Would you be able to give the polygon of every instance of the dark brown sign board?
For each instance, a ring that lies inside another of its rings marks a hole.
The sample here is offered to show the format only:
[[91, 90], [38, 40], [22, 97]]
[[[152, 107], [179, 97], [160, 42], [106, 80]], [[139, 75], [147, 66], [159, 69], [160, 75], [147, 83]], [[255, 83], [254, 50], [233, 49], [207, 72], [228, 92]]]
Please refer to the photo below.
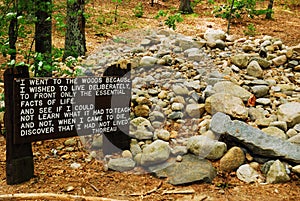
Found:
[[109, 153], [114, 151], [128, 149], [130, 141], [129, 132], [130, 102], [131, 94], [130, 63], [125, 70], [116, 65], [107, 68], [102, 77], [91, 77], [61, 78], [29, 78], [28, 68], [24, 67], [23, 68], [7, 69], [4, 74], [5, 86], [5, 103], [6, 107], [5, 118], [5, 126], [7, 131], [6, 138], [6, 178], [8, 184], [17, 184], [28, 180], [33, 177], [34, 170], [31, 142], [43, 140], [95, 134], [104, 134], [103, 151]]
[[115, 132], [119, 129], [123, 130], [128, 133], [129, 118], [130, 108], [129, 104], [131, 91], [131, 82], [129, 77], [114, 77], [106, 76], [104, 77], [88, 77], [66, 78], [19, 78], [14, 80], [14, 90], [15, 96], [14, 105], [15, 121], [14, 128], [15, 132], [14, 143], [19, 144], [36, 141], [59, 138], [84, 135]]

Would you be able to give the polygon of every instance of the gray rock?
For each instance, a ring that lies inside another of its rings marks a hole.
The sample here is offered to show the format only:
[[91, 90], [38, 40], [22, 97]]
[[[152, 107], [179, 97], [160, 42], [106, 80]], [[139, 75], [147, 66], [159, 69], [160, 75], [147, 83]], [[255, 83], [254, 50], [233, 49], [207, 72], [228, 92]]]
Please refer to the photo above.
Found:
[[248, 164], [243, 164], [245, 165], [241, 165], [237, 170], [237, 176], [240, 180], [245, 182], [248, 183], [258, 182], [261, 181], [262, 176], [254, 169]]
[[108, 164], [108, 168], [116, 171], [122, 172], [131, 170], [135, 167], [135, 163], [136, 164], [134, 160], [130, 158], [113, 158], [109, 160]]
[[286, 63], [287, 62], [287, 58], [286, 55], [282, 55], [277, 57], [273, 59], [272, 60], [273, 64], [276, 66], [280, 66]]
[[192, 137], [188, 139], [187, 146], [188, 150], [192, 153], [196, 155], [201, 158], [205, 158], [213, 160], [221, 158], [223, 156], [227, 149], [227, 147], [225, 143], [216, 141], [217, 140], [212, 140], [211, 138], [201, 135], [197, 136], [192, 136]]
[[182, 112], [175, 111], [175, 112], [170, 113], [168, 116], [168, 118], [174, 120], [178, 119], [182, 119], [184, 115]]
[[255, 57], [251, 58], [251, 61], [255, 60], [256, 61], [257, 61], [261, 68], [266, 69], [270, 67], [272, 63], [272, 62], [269, 61], [263, 58], [259, 57]]
[[269, 127], [265, 128], [264, 128], [261, 130], [265, 133], [272, 136], [285, 140], [287, 139], [287, 136], [284, 131], [276, 127], [272, 126]]
[[235, 65], [241, 68], [246, 68], [248, 64], [250, 57], [246, 54], [238, 54], [231, 57], [231, 62]]
[[130, 121], [130, 135], [135, 138], [138, 139], [142, 140], [145, 139], [152, 139], [153, 135], [154, 128], [152, 126], [150, 121], [142, 117], [138, 117]]
[[172, 102], [171, 109], [174, 111], [182, 111], [184, 108], [184, 104], [176, 102], [174, 102], [173, 104]]
[[278, 120], [287, 122], [288, 127], [290, 128], [299, 123], [300, 123], [300, 102], [288, 102], [290, 103], [286, 103], [279, 106], [278, 111]]
[[161, 122], [165, 121], [166, 117], [165, 116], [162, 112], [156, 111], [154, 111], [150, 113], [148, 118], [151, 122], [155, 121], [159, 121]]
[[258, 119], [261, 119], [265, 117], [264, 113], [264, 109], [263, 108], [259, 108], [251, 107], [248, 109], [248, 115], [252, 121], [254, 121]]
[[300, 133], [288, 139], [289, 142], [294, 143], [300, 145]]
[[269, 91], [269, 87], [264, 85], [259, 85], [251, 87], [251, 89], [254, 95], [258, 98], [259, 98], [263, 97], [267, 95]]
[[300, 175], [300, 165], [295, 165], [297, 166], [292, 167], [292, 172], [296, 173], [299, 177]]
[[261, 78], [262, 78], [263, 74], [263, 70], [262, 69], [257, 61], [254, 60], [250, 62], [247, 67], [247, 74], [254, 77]]
[[158, 60], [159, 59], [149, 56], [144, 56], [140, 61], [140, 66], [153, 66]]
[[273, 183], [271, 184], [278, 183], [283, 183], [289, 181], [290, 179], [289, 175], [287, 174], [285, 166], [279, 161], [281, 160], [276, 160], [270, 167], [270, 168], [267, 174], [267, 178], [266, 179], [267, 183]]
[[168, 182], [173, 185], [190, 184], [188, 183], [197, 182], [206, 182], [210, 183], [215, 177], [217, 173], [215, 169], [208, 160], [203, 159], [199, 159], [199, 157], [189, 154], [188, 155], [184, 155], [181, 162], [178, 162], [174, 163], [163, 169], [159, 169], [153, 173], [158, 177], [167, 177]]
[[168, 143], [161, 140], [157, 140], [146, 146], [143, 150], [141, 158], [141, 165], [146, 166], [150, 166], [156, 164], [161, 163], [165, 161], [169, 158], [171, 151], [171, 150]]
[[103, 136], [101, 135], [99, 136], [97, 136], [93, 137], [92, 148], [93, 149], [98, 149], [102, 148], [103, 144]]
[[300, 122], [298, 125], [297, 123], [294, 127], [295, 130], [299, 132], [300, 132]]
[[170, 132], [164, 129], [158, 129], [160, 130], [156, 130], [154, 133], [154, 134], [157, 138], [165, 141], [169, 141], [170, 137]]
[[273, 160], [272, 160], [265, 162], [261, 167], [261, 172], [266, 175], [267, 175], [268, 171], [269, 172], [271, 165], [276, 161]]
[[230, 94], [220, 93], [216, 93], [206, 99], [205, 106], [206, 111], [210, 114], [214, 114], [218, 112], [222, 112], [227, 114], [235, 118], [244, 119], [248, 118], [248, 112], [242, 100], [241, 99]]
[[260, 104], [265, 106], [266, 105], [270, 105], [271, 104], [271, 100], [268, 98], [257, 98], [256, 101], [257, 104]]
[[225, 32], [221, 30], [207, 29], [205, 33], [204, 34], [204, 39], [208, 41], [209, 42], [213, 42], [217, 40], [224, 40], [226, 39], [226, 35]]
[[245, 159], [245, 155], [243, 151], [240, 147], [231, 147], [233, 148], [229, 149], [227, 153], [221, 158], [220, 163], [220, 170], [226, 172], [230, 172], [235, 170], [244, 163]]
[[217, 93], [221, 93], [232, 94], [233, 96], [241, 98], [243, 101], [247, 101], [250, 98], [251, 94], [251, 93], [242, 87], [229, 81], [222, 81], [217, 83], [213, 86], [213, 90]]
[[173, 90], [175, 94], [180, 95], [188, 95], [189, 91], [187, 87], [182, 84], [175, 84], [172, 86], [172, 90]]
[[242, 144], [249, 149], [253, 153], [261, 156], [270, 157], [278, 157], [290, 161], [297, 163], [300, 163], [300, 146], [294, 144], [286, 141], [266, 134], [257, 128], [255, 128], [243, 122], [237, 120], [231, 121], [228, 120], [229, 116], [225, 114], [221, 113], [217, 113], [212, 117], [211, 126], [211, 130], [219, 134], [227, 134], [224, 136], [230, 140], [233, 140]]
[[186, 146], [178, 146], [180, 145], [176, 146], [171, 149], [171, 153], [176, 156], [179, 155], [184, 155], [188, 153], [188, 150]]
[[200, 118], [203, 114], [205, 111], [205, 104], [188, 104], [186, 107], [186, 112], [190, 117], [195, 118]]
[[271, 126], [277, 127], [278, 128], [286, 132], [287, 130], [287, 123], [283, 121], [273, 121], [275, 122], [271, 122], [270, 125]]

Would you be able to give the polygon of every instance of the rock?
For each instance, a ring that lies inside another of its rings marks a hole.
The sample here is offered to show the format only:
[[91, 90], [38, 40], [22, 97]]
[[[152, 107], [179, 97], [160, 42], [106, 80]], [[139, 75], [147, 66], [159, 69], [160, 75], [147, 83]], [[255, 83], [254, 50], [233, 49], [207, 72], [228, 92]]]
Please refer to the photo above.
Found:
[[65, 139], [64, 145], [67, 146], [73, 146], [77, 144], [77, 140], [74, 138], [70, 138], [66, 140]]
[[270, 184], [278, 183], [282, 183], [286, 182], [290, 180], [290, 178], [287, 173], [286, 170], [285, 166], [278, 160], [277, 160], [271, 165], [266, 177], [267, 177], [266, 179], [267, 183], [272, 183]]
[[157, 136], [157, 138], [165, 141], [169, 141], [170, 137], [170, 132], [164, 129], [158, 129], [160, 130], [156, 130], [154, 133], [155, 136]]
[[240, 180], [245, 182], [248, 183], [258, 182], [261, 181], [262, 176], [254, 169], [248, 164], [243, 164], [245, 165], [241, 165], [237, 170], [237, 176]]
[[111, 158], [108, 162], [108, 168], [116, 171], [122, 172], [131, 170], [135, 167], [135, 163], [136, 164], [134, 160], [130, 158]]
[[261, 78], [262, 78], [263, 74], [263, 70], [262, 69], [257, 61], [254, 60], [250, 62], [247, 67], [247, 74], [254, 77]]
[[168, 143], [161, 140], [157, 140], [146, 146], [143, 150], [141, 158], [141, 165], [144, 166], [148, 166], [164, 162], [165, 161], [169, 158], [171, 151], [171, 150]]
[[188, 150], [186, 146], [176, 146], [171, 149], [171, 153], [176, 156], [179, 155], [184, 155], [188, 153]]
[[254, 95], [258, 98], [259, 98], [263, 97], [267, 95], [269, 91], [269, 87], [264, 85], [259, 85], [251, 87], [251, 89]]
[[246, 54], [238, 54], [231, 57], [231, 62], [235, 65], [241, 68], [246, 68], [248, 64], [250, 57]]
[[257, 104], [260, 104], [265, 106], [266, 105], [270, 105], [271, 104], [271, 100], [268, 98], [257, 98], [256, 101]]
[[150, 112], [150, 110], [149, 106], [145, 105], [139, 105], [134, 108], [134, 112], [137, 117], [148, 117]]
[[158, 60], [159, 59], [149, 56], [144, 56], [140, 61], [140, 66], [153, 66]]
[[168, 116], [168, 118], [174, 120], [178, 119], [182, 119], [184, 115], [182, 112], [175, 111], [175, 112], [170, 113]]
[[142, 117], [138, 117], [130, 121], [130, 135], [135, 138], [140, 140], [147, 139], [152, 139], [153, 135], [154, 128], [152, 126], [150, 121]]
[[[226, 40], [226, 35], [224, 31], [221, 30], [207, 29], [205, 33], [204, 34], [204, 39], [206, 40], [209, 47], [213, 48], [217, 46], [217, 44], [219, 45], [218, 48], [223, 49], [225, 45], [224, 42], [225, 38]], [[220, 45], [221, 47], [221, 48], [219, 47]]]
[[287, 130], [287, 123], [283, 121], [273, 121], [275, 122], [271, 122], [270, 125], [271, 126], [277, 127], [278, 128], [286, 132]]
[[276, 137], [271, 136], [266, 134], [257, 128], [255, 128], [243, 122], [237, 120], [231, 121], [229, 116], [225, 114], [221, 113], [216, 113], [212, 118], [210, 129], [215, 132], [219, 134], [227, 134], [223, 137], [225, 137], [230, 141], [234, 141], [242, 144], [246, 147], [253, 153], [261, 156], [270, 157], [279, 157], [292, 162], [300, 163], [300, 146], [299, 146]]
[[272, 63], [272, 62], [269, 61], [263, 58], [259, 57], [255, 57], [251, 58], [251, 61], [253, 61], [253, 60], [258, 62], [259, 66], [264, 69], [266, 69], [270, 67]]
[[121, 157], [122, 156], [124, 158], [133, 158], [133, 156], [131, 152], [132, 151], [127, 150], [126, 150], [122, 151]]
[[248, 110], [248, 115], [252, 121], [254, 121], [258, 119], [261, 119], [265, 117], [264, 113], [264, 109], [260, 108], [250, 107]]
[[75, 162], [73, 163], [69, 166], [73, 169], [77, 169], [81, 167], [81, 164]]
[[221, 158], [220, 163], [220, 170], [226, 172], [230, 172], [235, 170], [244, 163], [245, 159], [245, 155], [242, 149], [238, 147], [231, 147], [233, 148], [229, 149], [227, 153]]
[[272, 60], [273, 64], [276, 66], [280, 66], [286, 63], [287, 61], [287, 56], [286, 55], [282, 55], [277, 57], [273, 59]]
[[189, 91], [187, 87], [181, 84], [175, 84], [172, 86], [172, 90], [173, 90], [175, 94], [180, 95], [188, 95]]
[[171, 109], [174, 111], [182, 111], [184, 108], [184, 104], [175, 102], [173, 104], [172, 102]]
[[287, 136], [284, 131], [276, 127], [272, 126], [269, 127], [265, 128], [264, 128], [261, 130], [265, 133], [272, 136], [285, 140], [287, 139]]
[[192, 137], [188, 139], [187, 146], [188, 150], [192, 153], [196, 155], [201, 158], [205, 158], [213, 160], [221, 158], [223, 156], [227, 149], [227, 147], [225, 143], [216, 141], [217, 140], [212, 140], [211, 138], [201, 135], [197, 136], [192, 136]]
[[244, 88], [229, 81], [224, 81], [216, 83], [213, 87], [213, 91], [215, 91], [217, 93], [224, 93], [233, 95], [233, 96], [241, 98], [243, 101], [247, 101], [250, 98], [251, 94], [250, 92], [249, 92], [245, 89]]
[[206, 99], [205, 106], [206, 111], [210, 114], [214, 114], [218, 112], [222, 112], [227, 114], [235, 118], [244, 119], [248, 118], [248, 112], [243, 102], [240, 98], [233, 96], [230, 94], [220, 93], [216, 93]]
[[190, 117], [195, 118], [200, 118], [203, 114], [205, 111], [205, 104], [188, 104], [186, 107], [186, 112]]
[[92, 145], [92, 149], [98, 149], [102, 148], [103, 144], [103, 135], [99, 135], [101, 136], [94, 136], [93, 138]]
[[131, 152], [133, 156], [135, 156], [140, 153], [142, 152], [142, 150], [139, 144], [138, 145], [138, 141], [136, 139], [132, 139], [130, 145], [130, 152]]
[[167, 177], [168, 182], [173, 185], [190, 184], [188, 183], [197, 182], [206, 182], [210, 183], [215, 177], [217, 173], [215, 169], [208, 160], [203, 159], [199, 159], [199, 157], [189, 154], [187, 155], [182, 156], [182, 160], [181, 162], [177, 162], [167, 166], [166, 168], [155, 171], [154, 174], [158, 177]]
[[288, 102], [290, 103], [286, 103], [279, 106], [277, 116], [278, 114], [278, 119], [279, 121], [283, 121], [287, 122], [288, 128], [290, 128], [299, 123], [300, 123], [300, 102]]
[[292, 172], [296, 173], [299, 177], [300, 175], [300, 165], [295, 165], [297, 166], [292, 167]]
[[300, 133], [288, 139], [288, 142], [294, 143], [300, 145]]
[[272, 160], [265, 162], [261, 167], [261, 172], [266, 175], [267, 175], [268, 171], [269, 171], [271, 166], [275, 161], [273, 160]]

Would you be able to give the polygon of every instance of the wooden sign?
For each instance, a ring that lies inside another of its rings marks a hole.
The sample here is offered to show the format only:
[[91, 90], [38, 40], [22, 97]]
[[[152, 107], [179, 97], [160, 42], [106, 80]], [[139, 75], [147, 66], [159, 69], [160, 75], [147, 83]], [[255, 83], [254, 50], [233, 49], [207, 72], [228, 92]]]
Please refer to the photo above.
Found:
[[15, 79], [14, 84], [15, 102], [14, 106], [15, 116], [15, 134], [14, 143], [17, 144], [42, 140], [59, 138], [82, 135], [116, 132], [120, 128], [124, 130], [129, 123], [131, 84], [130, 78], [126, 77], [81, 77], [77, 78], [35, 78]]
[[29, 78], [28, 68], [26, 66], [7, 69], [4, 74], [5, 94], [5, 105], [6, 109], [5, 116], [6, 140], [6, 176], [7, 184], [19, 184], [32, 178], [34, 174], [33, 156], [31, 142], [43, 140], [95, 134], [103, 134], [103, 150], [104, 154], [109, 154], [121, 150], [129, 149], [130, 145], [129, 126], [131, 88], [130, 71], [130, 64], [125, 68], [121, 68], [117, 64], [107, 68], [102, 77], [53, 78]]

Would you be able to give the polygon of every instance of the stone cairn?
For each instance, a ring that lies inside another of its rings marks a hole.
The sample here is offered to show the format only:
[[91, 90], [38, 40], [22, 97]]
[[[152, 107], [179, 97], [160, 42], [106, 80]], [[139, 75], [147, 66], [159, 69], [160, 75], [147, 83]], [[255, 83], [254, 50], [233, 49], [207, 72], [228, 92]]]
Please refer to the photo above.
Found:
[[[124, 151], [118, 155], [104, 157], [108, 169], [119, 171], [137, 171], [141, 168], [167, 180], [174, 185], [189, 183], [197, 181], [211, 182], [218, 172], [236, 172], [237, 177], [244, 182], [273, 183], [287, 182], [300, 173], [300, 45], [289, 47], [283, 44], [282, 40], [267, 36], [256, 38], [243, 38], [235, 39], [221, 30], [209, 29], [204, 33], [196, 37], [182, 35], [170, 30], [160, 29], [144, 29], [127, 33], [114, 38], [103, 45], [93, 54], [89, 56], [80, 68], [87, 74], [100, 75], [110, 63], [117, 63], [121, 65], [132, 64], [132, 89], [130, 133], [132, 139], [129, 150]], [[102, 148], [101, 135], [93, 137], [90, 147], [95, 150]], [[90, 151], [91, 157], [97, 157], [94, 151]]]

